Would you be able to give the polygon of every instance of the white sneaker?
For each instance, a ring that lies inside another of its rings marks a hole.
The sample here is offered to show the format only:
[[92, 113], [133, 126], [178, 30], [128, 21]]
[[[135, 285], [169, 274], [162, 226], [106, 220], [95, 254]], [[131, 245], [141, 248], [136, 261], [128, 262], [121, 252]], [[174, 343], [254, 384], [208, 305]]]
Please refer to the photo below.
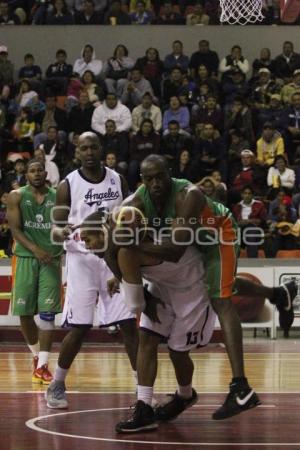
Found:
[[66, 396], [66, 387], [64, 382], [54, 381], [51, 382], [51, 383], [48, 387], [47, 391], [45, 393], [45, 398], [47, 402], [47, 406], [50, 408], [55, 409], [67, 409], [68, 407], [68, 402]]

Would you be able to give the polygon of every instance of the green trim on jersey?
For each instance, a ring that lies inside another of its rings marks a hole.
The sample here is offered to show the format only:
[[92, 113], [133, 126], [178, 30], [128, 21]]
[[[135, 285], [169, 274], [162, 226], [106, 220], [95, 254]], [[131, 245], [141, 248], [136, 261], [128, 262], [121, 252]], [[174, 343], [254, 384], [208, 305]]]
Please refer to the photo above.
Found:
[[[21, 200], [19, 205], [21, 213], [22, 223], [22, 230], [26, 237], [54, 257], [61, 255], [63, 251], [62, 245], [54, 245], [51, 241], [51, 210], [55, 204], [56, 196], [56, 191], [49, 187], [42, 204], [38, 204], [28, 184], [18, 190], [21, 195]], [[15, 243], [14, 254], [18, 256], [29, 257], [33, 256], [32, 252], [31, 252], [18, 242]]]
[[145, 215], [149, 222], [149, 225], [155, 228], [161, 228], [167, 226], [171, 227], [171, 222], [165, 219], [172, 219], [176, 218], [176, 195], [190, 185], [192, 185], [190, 181], [183, 179], [179, 179], [171, 178], [171, 192], [168, 198], [168, 202], [165, 208], [162, 216], [158, 214], [152, 201], [148, 190], [144, 184], [137, 189], [136, 193], [142, 202], [144, 207], [144, 211]]

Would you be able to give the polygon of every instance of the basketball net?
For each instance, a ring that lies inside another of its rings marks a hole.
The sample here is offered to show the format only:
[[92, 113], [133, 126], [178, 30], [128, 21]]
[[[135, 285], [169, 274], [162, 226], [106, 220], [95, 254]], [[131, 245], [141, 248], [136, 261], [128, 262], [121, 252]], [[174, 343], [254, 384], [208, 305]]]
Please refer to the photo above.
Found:
[[264, 17], [262, 13], [262, 6], [263, 0], [220, 0], [220, 4], [222, 11], [220, 19], [221, 23], [227, 23], [233, 25], [235, 24], [244, 25], [248, 23], [254, 23], [258, 21], [263, 21]]

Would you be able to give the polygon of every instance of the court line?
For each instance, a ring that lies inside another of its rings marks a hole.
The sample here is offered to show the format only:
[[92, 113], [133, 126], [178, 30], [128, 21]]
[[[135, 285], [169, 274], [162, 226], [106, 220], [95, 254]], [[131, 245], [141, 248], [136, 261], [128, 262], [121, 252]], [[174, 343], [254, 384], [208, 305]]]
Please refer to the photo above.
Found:
[[[91, 395], [95, 394], [106, 395], [130, 395], [135, 394], [135, 390], [129, 391], [102, 391], [97, 390], [93, 391], [78, 391], [80, 390], [72, 391], [74, 390], [68, 391], [67, 389], [66, 393], [69, 394], [81, 394], [79, 395], [86, 394]], [[268, 395], [300, 395], [300, 391], [289, 391], [285, 392], [267, 391], [255, 391], [259, 394]], [[26, 391], [0, 391], [0, 395], [3, 394], [38, 394], [45, 393], [45, 390], [28, 390]], [[228, 391], [213, 391], [215, 392], [207, 391], [203, 391], [197, 390], [197, 393], [203, 395], [221, 395], [228, 394]], [[157, 394], [163, 395], [169, 393], [169, 391], [162, 391], [158, 390], [154, 392]]]
[[277, 446], [282, 446], [286, 447], [295, 446], [300, 446], [300, 443], [276, 443], [272, 442], [268, 443], [227, 443], [195, 442], [186, 443], [181, 441], [181, 442], [148, 441], [107, 438], [103, 438], [86, 436], [63, 433], [44, 429], [36, 425], [36, 422], [42, 420], [60, 416], [86, 413], [97, 412], [101, 412], [121, 410], [125, 410], [129, 408], [109, 408], [89, 410], [83, 410], [70, 412], [66, 412], [35, 417], [26, 421], [25, 425], [29, 428], [35, 431], [57, 436], [67, 437], [88, 440], [108, 442], [140, 444], [161, 445], [172, 445], [191, 446], [200, 446], [198, 445], [207, 446], [250, 446], [254, 447]]

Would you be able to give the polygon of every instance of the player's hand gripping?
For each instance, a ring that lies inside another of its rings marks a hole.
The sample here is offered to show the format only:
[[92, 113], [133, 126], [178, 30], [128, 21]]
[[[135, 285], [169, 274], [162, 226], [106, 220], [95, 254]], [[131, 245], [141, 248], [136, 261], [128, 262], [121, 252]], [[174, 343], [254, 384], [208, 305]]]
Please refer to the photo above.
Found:
[[119, 280], [115, 277], [112, 278], [107, 280], [107, 289], [110, 296], [111, 297], [115, 294], [120, 292], [119, 285]]
[[71, 235], [76, 228], [78, 228], [79, 227], [72, 224], [67, 224], [61, 231], [63, 239], [66, 240], [68, 240], [70, 235]]
[[144, 294], [146, 303], [146, 307], [143, 312], [153, 323], [161, 323], [157, 311], [157, 306], [160, 304], [165, 310], [165, 303], [160, 299], [151, 294], [147, 289], [147, 287], [148, 286], [144, 287]]

